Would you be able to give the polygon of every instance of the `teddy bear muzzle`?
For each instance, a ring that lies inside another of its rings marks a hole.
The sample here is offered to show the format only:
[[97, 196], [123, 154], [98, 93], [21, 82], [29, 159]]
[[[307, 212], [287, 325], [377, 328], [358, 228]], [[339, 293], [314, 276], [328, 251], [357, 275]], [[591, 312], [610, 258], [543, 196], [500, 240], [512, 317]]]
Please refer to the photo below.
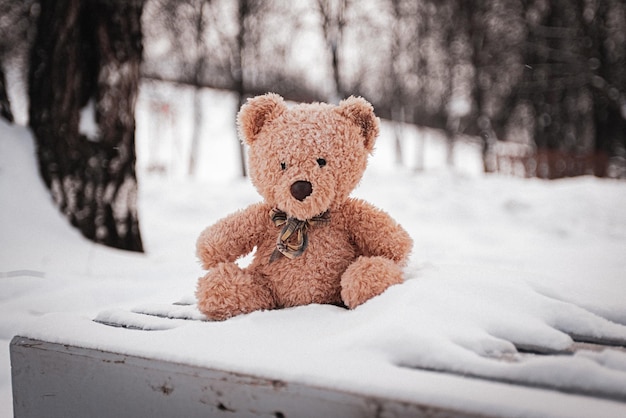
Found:
[[312, 184], [307, 181], [297, 181], [292, 184], [290, 188], [290, 192], [293, 197], [299, 201], [302, 201], [312, 193]]

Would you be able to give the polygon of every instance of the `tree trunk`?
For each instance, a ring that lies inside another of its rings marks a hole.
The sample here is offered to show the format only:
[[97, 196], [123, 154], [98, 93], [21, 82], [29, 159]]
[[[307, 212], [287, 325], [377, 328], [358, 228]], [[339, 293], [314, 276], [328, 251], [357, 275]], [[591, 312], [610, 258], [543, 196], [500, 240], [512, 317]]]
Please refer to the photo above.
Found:
[[595, 158], [594, 175], [601, 177], [608, 175], [608, 156], [613, 155], [626, 148], [626, 119], [624, 115], [624, 91], [626, 91], [626, 78], [623, 73], [626, 56], [623, 52], [626, 48], [626, 42], [622, 36], [623, 30], [618, 29], [617, 22], [610, 23], [612, 15], [617, 15], [621, 7], [622, 15], [626, 14], [626, 6], [617, 2], [600, 2], [595, 11], [595, 18], [586, 28], [586, 33], [591, 42], [591, 47], [587, 53], [590, 62], [594, 62], [597, 67], [594, 72], [596, 83], [592, 83], [594, 138], [594, 150]]
[[6, 80], [4, 72], [0, 61], [0, 116], [9, 122], [13, 123], [14, 119], [11, 109], [10, 102], [7, 92], [6, 87]]
[[329, 101], [333, 102], [337, 102], [345, 97], [345, 89], [342, 82], [340, 57], [341, 53], [340, 48], [346, 24], [345, 13], [348, 6], [348, 0], [329, 1], [327, 0], [317, 0], [317, 8], [322, 21], [322, 31], [326, 44], [331, 56], [331, 68], [334, 87], [334, 91]]
[[[238, 110], [246, 101], [247, 94], [245, 89], [244, 72], [244, 61], [243, 57], [246, 47], [246, 20], [250, 14], [252, 5], [250, 0], [239, 0], [238, 5], [238, 20], [239, 30], [236, 39], [236, 46], [237, 50], [234, 57], [235, 61], [234, 70], [234, 82], [235, 90], [238, 95]], [[247, 173], [245, 147], [243, 141], [239, 141], [239, 156], [240, 168], [242, 177], [246, 177]]]
[[139, 72], [142, 54], [142, 39], [140, 22], [143, 0], [122, 1], [104, 0], [59, 0], [41, 2], [37, 33], [31, 52], [31, 62], [29, 70], [30, 124], [36, 140], [40, 173], [60, 209], [85, 237], [102, 244], [126, 250], [143, 251], [137, 211], [137, 184], [135, 170], [135, 130], [134, 109], [138, 90]]
[[194, 78], [194, 85], [193, 108], [194, 119], [189, 159], [188, 175], [191, 177], [196, 174], [197, 160], [201, 139], [200, 137], [203, 120], [203, 110], [201, 97], [202, 87], [201, 89], [203, 75], [205, 70], [206, 54], [206, 43], [204, 39], [205, 0], [199, 0], [197, 4], [198, 7], [196, 19], [196, 33], [195, 46], [197, 55], [195, 63]]

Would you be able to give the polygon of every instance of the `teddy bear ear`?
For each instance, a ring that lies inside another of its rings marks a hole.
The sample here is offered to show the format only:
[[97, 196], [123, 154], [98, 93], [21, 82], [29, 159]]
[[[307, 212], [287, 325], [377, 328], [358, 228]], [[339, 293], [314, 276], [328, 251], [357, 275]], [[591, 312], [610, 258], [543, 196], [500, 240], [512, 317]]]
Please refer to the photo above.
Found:
[[373, 151], [374, 143], [379, 133], [379, 119], [375, 116], [373, 106], [367, 101], [361, 97], [356, 97], [352, 96], [339, 103], [337, 110], [340, 114], [352, 122], [361, 129], [361, 134], [364, 139], [364, 145], [368, 152]]
[[240, 136], [248, 145], [252, 144], [262, 128], [266, 123], [282, 114], [286, 107], [283, 99], [280, 95], [273, 93], [267, 93], [267, 94], [248, 99], [247, 103], [242, 106], [237, 117]]

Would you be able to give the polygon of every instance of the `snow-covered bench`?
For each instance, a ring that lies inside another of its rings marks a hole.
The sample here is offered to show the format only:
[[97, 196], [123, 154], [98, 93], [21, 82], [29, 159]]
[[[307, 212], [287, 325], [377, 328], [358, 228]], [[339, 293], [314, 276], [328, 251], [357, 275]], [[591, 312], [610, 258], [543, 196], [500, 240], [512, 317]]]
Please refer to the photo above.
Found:
[[[37, 340], [17, 336], [11, 342], [14, 394], [14, 417], [21, 417], [151, 417], [263, 416], [270, 417], [308, 416], [316, 417], [478, 417], [507, 415], [501, 411], [477, 412], [458, 405], [450, 407], [425, 402], [405, 401], [388, 396], [375, 396], [359, 393], [201, 367]], [[618, 391], [603, 391], [593, 387], [589, 387], [579, 393], [583, 395], [626, 401]], [[510, 384], [525, 384], [512, 379]], [[617, 414], [624, 407], [614, 409]]]
[[424, 416], [434, 412], [439, 416], [476, 416], [469, 413], [396, 400], [390, 398], [370, 396], [304, 384], [145, 358], [16, 337], [11, 346], [14, 375], [14, 405], [15, 417], [150, 417], [211, 417], [215, 416], [242, 417], [262, 416], [269, 417], [368, 417], [391, 416]]
[[190, 298], [175, 304], [159, 303], [100, 312], [95, 318], [60, 313], [45, 315], [11, 342], [11, 354], [15, 417], [62, 416], [142, 417], [173, 416], [373, 417], [386, 416], [579, 416], [583, 410], [601, 417], [626, 417], [626, 328], [572, 304], [543, 295], [524, 282], [510, 277], [506, 282], [491, 280], [483, 270], [475, 281], [467, 271], [462, 281], [455, 280], [456, 271], [438, 270], [435, 283], [426, 275], [393, 288], [352, 312], [333, 306], [314, 305], [268, 312], [258, 312], [217, 323], [205, 322]]

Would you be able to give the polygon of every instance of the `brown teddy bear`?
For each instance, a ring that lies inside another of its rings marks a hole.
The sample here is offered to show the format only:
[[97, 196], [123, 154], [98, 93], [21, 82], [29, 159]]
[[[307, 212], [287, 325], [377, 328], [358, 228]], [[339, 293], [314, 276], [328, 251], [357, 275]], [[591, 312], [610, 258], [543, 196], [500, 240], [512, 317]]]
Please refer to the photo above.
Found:
[[[348, 197], [362, 177], [379, 131], [379, 122], [370, 104], [362, 98], [350, 97], [336, 106], [321, 103], [303, 104], [288, 108], [280, 96], [271, 93], [250, 99], [242, 107], [238, 115], [239, 135], [249, 147], [249, 164], [251, 181], [265, 200], [226, 217], [204, 230], [197, 241], [197, 254], [208, 273], [199, 280], [196, 293], [199, 308], [209, 319], [220, 320], [257, 310], [272, 309], [316, 303], [355, 307], [403, 280], [403, 269], [413, 243], [407, 232], [386, 213], [363, 201]], [[252, 263], [246, 268], [240, 268], [234, 261], [257, 247]]]

